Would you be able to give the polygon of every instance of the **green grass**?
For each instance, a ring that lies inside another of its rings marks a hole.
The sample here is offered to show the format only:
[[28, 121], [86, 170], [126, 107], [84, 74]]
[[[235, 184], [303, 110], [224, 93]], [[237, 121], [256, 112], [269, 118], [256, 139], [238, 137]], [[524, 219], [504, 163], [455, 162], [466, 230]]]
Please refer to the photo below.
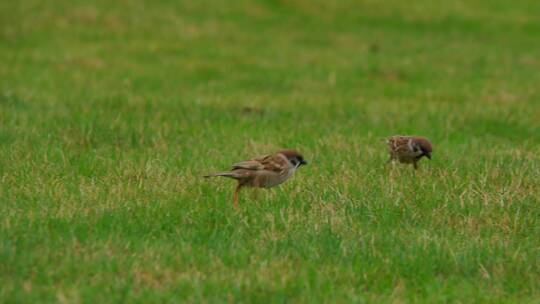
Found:
[[[540, 38], [540, 4], [536, 1], [261, 1], [0, 1], [0, 303], [58, 302], [62, 303], [265, 302], [340, 303], [363, 302], [477, 302], [538, 303], [540, 299]], [[239, 212], [231, 209], [232, 180], [204, 180], [201, 175], [226, 168], [234, 162], [286, 147], [299, 149], [310, 163], [285, 184], [254, 197], [248, 190], [242, 193]], [[434, 161], [422, 161], [418, 173], [409, 166], [384, 166], [387, 158], [383, 137], [395, 134], [421, 134], [434, 141]]]

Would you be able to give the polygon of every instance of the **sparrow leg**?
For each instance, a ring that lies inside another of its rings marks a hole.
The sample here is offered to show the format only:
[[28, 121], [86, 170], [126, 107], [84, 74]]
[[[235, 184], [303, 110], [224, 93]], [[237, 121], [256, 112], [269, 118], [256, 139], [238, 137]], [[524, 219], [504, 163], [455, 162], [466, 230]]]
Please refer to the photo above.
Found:
[[235, 209], [238, 209], [238, 202], [239, 192], [242, 186], [241, 182], [240, 184], [239, 182], [235, 189], [233, 197], [233, 205]]
[[419, 169], [418, 168], [417, 161], [414, 161], [413, 164], [415, 170]]

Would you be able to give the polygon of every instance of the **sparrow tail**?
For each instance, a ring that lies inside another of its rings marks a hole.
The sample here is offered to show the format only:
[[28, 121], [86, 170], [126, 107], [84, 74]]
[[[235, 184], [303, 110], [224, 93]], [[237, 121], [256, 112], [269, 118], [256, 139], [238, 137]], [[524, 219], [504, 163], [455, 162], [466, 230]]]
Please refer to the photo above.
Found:
[[237, 176], [234, 173], [230, 172], [216, 172], [218, 173], [214, 173], [202, 176], [205, 178], [215, 177], [219, 177], [219, 176], [235, 178]]

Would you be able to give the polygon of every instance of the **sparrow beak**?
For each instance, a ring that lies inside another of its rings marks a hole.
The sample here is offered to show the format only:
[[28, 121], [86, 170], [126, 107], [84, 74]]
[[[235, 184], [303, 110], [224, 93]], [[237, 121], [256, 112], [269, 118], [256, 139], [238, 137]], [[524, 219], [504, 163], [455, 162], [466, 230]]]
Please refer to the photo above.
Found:
[[300, 162], [300, 165], [307, 165], [308, 164], [307, 161], [303, 160]]
[[432, 158], [431, 153], [426, 153], [425, 156], [429, 159], [431, 160]]

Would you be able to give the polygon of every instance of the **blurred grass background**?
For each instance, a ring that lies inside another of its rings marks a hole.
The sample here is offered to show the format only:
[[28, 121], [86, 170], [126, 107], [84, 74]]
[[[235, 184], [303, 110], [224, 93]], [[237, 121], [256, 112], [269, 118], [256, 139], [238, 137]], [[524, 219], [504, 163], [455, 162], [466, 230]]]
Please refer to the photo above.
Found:
[[[53, 1], [22, 0], [0, 2], [0, 301], [6, 303], [51, 302], [375, 302], [537, 302], [540, 297], [540, 211], [538, 204], [540, 137], [540, 39], [539, 1], [219, 1]], [[285, 184], [255, 197], [243, 192], [240, 213], [231, 210], [232, 181], [202, 180], [200, 176], [244, 159], [285, 147], [298, 148], [310, 163]], [[434, 161], [422, 161], [419, 173], [406, 166], [386, 167], [384, 137], [395, 134], [421, 134], [434, 141]]]

